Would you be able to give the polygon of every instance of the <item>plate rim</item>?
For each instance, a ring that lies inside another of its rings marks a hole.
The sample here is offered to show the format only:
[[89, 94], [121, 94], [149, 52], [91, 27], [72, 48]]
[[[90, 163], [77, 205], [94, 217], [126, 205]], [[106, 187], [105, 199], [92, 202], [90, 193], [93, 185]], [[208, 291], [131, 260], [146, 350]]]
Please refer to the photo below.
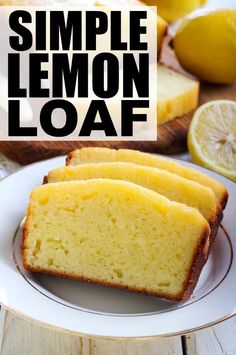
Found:
[[10, 307], [4, 305], [0, 302], [1, 305], [8, 311], [21, 318], [34, 324], [35, 325], [43, 327], [50, 330], [58, 331], [62, 333], [70, 334], [76, 336], [87, 338], [91, 338], [103, 340], [129, 341], [144, 340], [166, 339], [178, 336], [182, 336], [196, 332], [214, 326], [232, 318], [236, 315], [236, 311], [231, 314], [222, 317], [215, 321], [207, 323], [203, 325], [196, 327], [190, 328], [177, 332], [167, 333], [159, 335], [141, 336], [119, 337], [121, 336], [107, 336], [97, 335], [86, 333], [74, 331], [69, 329], [56, 326], [36, 319], [32, 317], [26, 315]]

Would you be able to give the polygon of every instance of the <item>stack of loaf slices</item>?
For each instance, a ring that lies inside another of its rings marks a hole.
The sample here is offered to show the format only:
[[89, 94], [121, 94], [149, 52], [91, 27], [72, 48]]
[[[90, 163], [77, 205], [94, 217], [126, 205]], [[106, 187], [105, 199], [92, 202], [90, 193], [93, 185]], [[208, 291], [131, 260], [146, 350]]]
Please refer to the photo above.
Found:
[[105, 148], [84, 148], [68, 154], [66, 166], [51, 170], [44, 179], [44, 184], [32, 191], [26, 218], [22, 248], [22, 257], [25, 268], [31, 271], [67, 277], [156, 296], [175, 301], [187, 300], [192, 294], [204, 265], [212, 248], [228, 197], [227, 189], [217, 181], [195, 169], [188, 168], [165, 158], [131, 150], [116, 150]]

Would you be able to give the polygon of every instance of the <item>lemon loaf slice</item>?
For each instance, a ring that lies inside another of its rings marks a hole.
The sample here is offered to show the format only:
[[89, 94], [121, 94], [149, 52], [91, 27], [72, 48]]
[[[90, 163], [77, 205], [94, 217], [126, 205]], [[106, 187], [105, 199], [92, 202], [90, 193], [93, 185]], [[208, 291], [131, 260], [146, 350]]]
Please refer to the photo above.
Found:
[[196, 81], [184, 76], [181, 74], [163, 65], [158, 64], [157, 69], [158, 76], [157, 78], [158, 82], [157, 89], [157, 106], [158, 124], [160, 125], [177, 117], [185, 114], [191, 111], [196, 108], [198, 104], [199, 90], [199, 82]]
[[110, 162], [116, 162], [120, 161], [127, 162], [132, 162], [136, 164], [154, 167], [166, 170], [180, 176], [203, 185], [212, 189], [223, 208], [225, 207], [228, 197], [227, 189], [220, 183], [207, 175], [197, 170], [183, 166], [182, 165], [163, 157], [159, 155], [152, 155], [135, 150], [123, 149], [118, 150], [106, 148], [93, 148], [89, 147], [74, 151], [68, 154], [67, 161], [66, 160], [67, 165], [74, 165], [87, 163]]
[[[161, 169], [138, 165], [131, 163], [116, 162], [114, 163], [93, 163], [74, 166], [66, 166], [50, 171], [43, 181], [46, 183], [50, 183], [75, 180], [84, 180], [96, 178], [103, 178], [108, 179], [123, 180], [132, 182], [159, 193], [173, 201], [179, 202], [198, 209], [201, 214], [206, 218], [213, 232], [216, 231], [222, 218], [222, 209], [212, 190], [195, 182], [191, 181], [169, 172]], [[215, 232], [212, 235], [212, 241], [214, 240]]]
[[23, 263], [26, 269], [37, 272], [43, 272], [54, 275], [63, 276], [161, 297], [176, 301], [188, 299], [192, 293], [206, 259], [208, 252], [210, 227], [207, 222], [197, 210], [170, 200], [152, 191], [130, 182], [105, 179], [93, 179], [85, 181], [73, 181], [42, 185], [34, 190], [31, 195], [24, 228], [22, 250]]

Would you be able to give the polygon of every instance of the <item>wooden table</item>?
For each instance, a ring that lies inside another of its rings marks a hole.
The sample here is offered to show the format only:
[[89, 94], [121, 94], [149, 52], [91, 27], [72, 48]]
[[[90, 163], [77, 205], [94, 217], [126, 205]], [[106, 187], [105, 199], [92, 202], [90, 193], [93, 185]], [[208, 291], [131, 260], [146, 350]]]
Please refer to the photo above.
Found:
[[14, 315], [7, 311], [1, 310], [1, 355], [124, 355], [220, 355], [224, 354], [231, 355], [236, 355], [236, 317], [230, 319], [216, 326], [185, 336], [153, 340], [127, 341], [99, 340], [80, 337], [43, 328], [22, 319]]
[[[223, 354], [232, 355], [236, 355], [236, 317], [230, 319], [215, 326], [192, 334], [164, 339], [132, 341], [118, 341], [83, 338], [73, 335], [59, 332], [41, 327], [28, 321], [24, 320], [2, 308], [0, 316], [0, 351], [1, 355], [124, 355], [208, 355], [218, 355]], [[0, 180], [6, 169], [9, 174], [20, 167], [0, 154]], [[189, 155], [181, 155], [181, 159], [188, 160]]]

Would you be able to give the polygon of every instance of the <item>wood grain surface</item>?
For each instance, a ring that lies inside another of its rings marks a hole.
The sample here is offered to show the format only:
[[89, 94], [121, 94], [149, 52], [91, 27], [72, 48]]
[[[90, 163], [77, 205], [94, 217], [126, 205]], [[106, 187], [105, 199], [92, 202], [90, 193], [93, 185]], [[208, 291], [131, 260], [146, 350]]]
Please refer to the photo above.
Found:
[[[159, 153], [164, 154], [174, 154], [182, 152], [186, 150], [186, 141], [188, 129], [193, 113], [193, 112], [190, 113], [177, 118], [158, 127], [158, 137], [157, 141], [149, 142], [145, 141], [133, 142], [130, 141], [126, 142], [115, 142], [101, 141], [97, 142], [64, 141], [47, 141], [33, 142], [29, 141], [15, 142], [10, 142], [0, 141], [0, 150], [9, 158], [22, 164], [26, 164], [45, 159], [55, 156], [67, 154], [71, 150], [87, 146], [97, 146], [117, 148], [121, 148], [138, 149], [142, 151]], [[204, 83], [201, 83], [199, 104], [201, 104], [214, 99], [229, 99], [236, 100], [236, 84], [232, 85], [212, 85]], [[189, 76], [180, 66], [169, 45], [170, 38], [166, 37], [161, 56], [160, 61], [170, 67]]]
[[2, 328], [1, 355], [88, 355], [147, 355], [151, 354], [160, 355], [182, 355], [182, 348], [181, 337], [168, 338], [168, 339], [130, 341], [105, 340], [88, 338], [82, 338], [78, 336], [67, 333], [58, 332], [53, 330], [44, 328], [15, 316], [4, 309], [1, 318]]
[[92, 338], [84, 338], [66, 333], [58, 332], [51, 329], [47, 329], [20, 318], [3, 309], [0, 316], [0, 351], [1, 355], [97, 355], [220, 355], [224, 354], [231, 355], [236, 355], [236, 344], [235, 340], [236, 324], [236, 317], [228, 320], [213, 327], [184, 336], [178, 336], [169, 338], [149, 340], [127, 341], [104, 340]]

